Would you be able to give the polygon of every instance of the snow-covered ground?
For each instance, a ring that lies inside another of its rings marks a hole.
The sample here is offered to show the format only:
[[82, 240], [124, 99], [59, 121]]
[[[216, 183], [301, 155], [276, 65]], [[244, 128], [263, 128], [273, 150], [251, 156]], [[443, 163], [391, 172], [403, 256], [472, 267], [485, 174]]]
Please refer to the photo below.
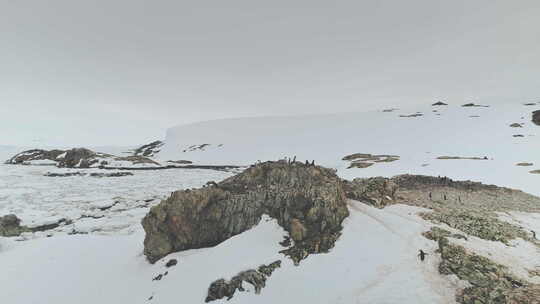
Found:
[[[418, 208], [402, 205], [376, 209], [355, 201], [349, 201], [350, 216], [345, 220], [343, 234], [330, 253], [313, 255], [297, 266], [279, 252], [282, 248], [279, 244], [285, 233], [274, 220], [263, 219], [259, 225], [214, 247], [171, 254], [153, 265], [149, 264], [142, 253], [144, 234], [140, 221], [150, 207], [174, 190], [199, 187], [211, 180], [219, 181], [233, 173], [207, 170], [179, 170], [133, 171], [133, 176], [99, 178], [87, 176], [45, 177], [46, 172], [103, 172], [98, 169], [64, 169], [48, 166], [24, 166], [0, 165], [0, 215], [16, 213], [25, 225], [34, 226], [69, 219], [74, 222], [46, 232], [27, 233], [15, 238], [0, 238], [0, 303], [24, 304], [29, 303], [203, 303], [210, 283], [219, 278], [230, 278], [238, 273], [280, 259], [282, 264], [268, 280], [260, 296], [253, 292], [237, 293], [228, 303], [453, 303], [456, 287], [464, 285], [454, 277], [439, 275], [437, 267], [439, 259], [435, 251], [436, 244], [420, 235], [434, 225], [417, 216]], [[170, 160], [187, 160], [206, 165], [247, 165], [254, 162], [297, 156], [298, 160], [314, 159], [316, 163], [335, 168], [341, 177], [391, 176], [406, 173], [423, 174], [481, 181], [523, 190], [540, 196], [540, 175], [528, 172], [540, 168], [540, 142], [537, 137], [540, 127], [530, 123], [530, 112], [540, 107], [509, 104], [489, 107], [422, 107], [413, 109], [300, 117], [252, 118], [213, 121], [171, 128], [157, 159], [162, 162]], [[472, 237], [469, 242], [452, 239], [452, 241], [510, 267], [516, 275], [526, 276], [526, 270], [540, 265], [540, 252], [525, 241], [516, 240], [513, 247]], [[340, 160], [351, 153], [391, 154], [400, 156], [399, 160], [362, 169], [347, 169], [349, 162]], [[525, 229], [540, 231], [539, 214], [513, 213], [500, 214], [501, 219], [520, 225]], [[13, 147], [0, 147], [0, 158], [7, 159], [21, 150]], [[439, 160], [438, 156], [487, 157], [487, 160]], [[419, 247], [431, 254], [423, 263], [417, 257]], [[163, 265], [171, 258], [178, 258], [178, 265], [168, 269]], [[420, 111], [424, 117], [398, 117]], [[124, 148], [96, 151], [119, 154]], [[531, 162], [534, 166], [524, 167], [515, 165], [521, 162]], [[160, 281], [153, 281], [154, 276], [168, 272]], [[509, 127], [514, 122], [524, 123], [522, 128]]]
[[[249, 164], [260, 160], [264, 161], [296, 156], [300, 160], [315, 160], [317, 164], [338, 169], [338, 174], [345, 178], [377, 176], [391, 176], [407, 173], [448, 176], [457, 179], [468, 179], [520, 189], [540, 196], [540, 175], [529, 174], [529, 170], [540, 169], [540, 142], [539, 135], [540, 127], [531, 123], [531, 111], [540, 109], [540, 105], [531, 107], [516, 103], [512, 104], [496, 104], [489, 107], [429, 106], [385, 112], [381, 111], [329, 115], [294, 117], [270, 117], [218, 120], [174, 127], [168, 130], [164, 146], [158, 157], [164, 159], [184, 159], [205, 164]], [[401, 156], [399, 160], [391, 163], [378, 163], [366, 169], [347, 169], [349, 162], [340, 160], [346, 155], [355, 153], [388, 154]], [[488, 157], [488, 161], [478, 160], [437, 160], [439, 156]], [[203, 150], [183, 151], [193, 144], [211, 144]], [[410, 113], [423, 112], [421, 117], [399, 117]], [[531, 167], [515, 166], [521, 162], [534, 163]], [[513, 123], [524, 123], [522, 128], [509, 127]]]

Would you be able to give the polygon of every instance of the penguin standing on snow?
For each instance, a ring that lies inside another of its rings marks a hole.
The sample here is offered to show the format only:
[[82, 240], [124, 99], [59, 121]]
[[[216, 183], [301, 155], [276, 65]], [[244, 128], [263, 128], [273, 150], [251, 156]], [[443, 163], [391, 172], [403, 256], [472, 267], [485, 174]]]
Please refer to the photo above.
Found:
[[418, 256], [419, 256], [421, 261], [424, 261], [426, 255], [428, 255], [428, 254], [424, 252], [424, 251], [420, 249], [419, 252]]

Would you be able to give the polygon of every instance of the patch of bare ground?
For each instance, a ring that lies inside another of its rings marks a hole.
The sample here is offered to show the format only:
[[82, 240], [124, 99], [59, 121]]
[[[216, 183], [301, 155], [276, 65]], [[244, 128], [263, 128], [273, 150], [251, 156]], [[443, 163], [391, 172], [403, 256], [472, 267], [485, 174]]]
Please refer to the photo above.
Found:
[[521, 163], [517, 163], [516, 166], [533, 166], [533, 163], [525, 162], [519, 162]]
[[377, 163], [386, 163], [395, 161], [399, 160], [400, 157], [396, 155], [376, 155], [365, 153], [355, 153], [346, 156], [342, 158], [342, 160], [351, 162], [348, 168], [366, 168], [371, 166]]

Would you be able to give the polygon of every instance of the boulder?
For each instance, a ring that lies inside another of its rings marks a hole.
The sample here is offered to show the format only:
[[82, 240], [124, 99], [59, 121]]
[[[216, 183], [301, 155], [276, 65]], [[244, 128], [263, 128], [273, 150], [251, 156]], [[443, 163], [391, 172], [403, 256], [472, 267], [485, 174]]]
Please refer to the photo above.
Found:
[[0, 236], [7, 237], [19, 236], [21, 233], [29, 231], [29, 229], [25, 227], [20, 225], [21, 220], [15, 215], [14, 214], [11, 214], [0, 217]]
[[141, 222], [147, 234], [144, 241], [144, 252], [151, 263], [172, 252], [214, 246], [233, 236], [243, 232], [258, 224], [264, 213], [277, 220], [278, 224], [291, 234], [295, 242], [292, 250], [285, 252], [297, 262], [311, 253], [324, 252], [330, 249], [339, 235], [343, 219], [349, 215], [342, 183], [333, 170], [317, 166], [293, 162], [279, 161], [261, 163], [250, 167], [243, 172], [227, 179], [215, 185], [193, 190], [175, 191], [170, 197], [151, 209]]
[[540, 110], [535, 110], [537, 111], [532, 112], [532, 122], [537, 125], [540, 126]]

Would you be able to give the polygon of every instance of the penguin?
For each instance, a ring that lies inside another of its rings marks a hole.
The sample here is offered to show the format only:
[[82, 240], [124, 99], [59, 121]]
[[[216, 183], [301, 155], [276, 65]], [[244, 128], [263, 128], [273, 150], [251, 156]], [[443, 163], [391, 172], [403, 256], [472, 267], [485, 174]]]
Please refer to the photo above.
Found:
[[424, 252], [424, 251], [420, 249], [419, 252], [418, 256], [419, 256], [421, 261], [424, 261], [426, 255], [428, 255], [428, 254]]

